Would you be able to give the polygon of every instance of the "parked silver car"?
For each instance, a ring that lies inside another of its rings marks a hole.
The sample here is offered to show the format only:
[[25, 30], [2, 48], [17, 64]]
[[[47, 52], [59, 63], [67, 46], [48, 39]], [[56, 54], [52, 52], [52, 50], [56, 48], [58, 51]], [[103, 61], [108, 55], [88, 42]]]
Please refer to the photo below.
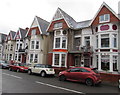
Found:
[[3, 68], [1, 69], [5, 68], [9, 68], [9, 64], [8, 61], [2, 60], [0, 60], [0, 68]]
[[32, 66], [28, 68], [28, 73], [29, 75], [33, 73], [35, 73], [39, 74], [43, 77], [45, 77], [47, 75], [54, 75], [55, 74], [54, 67], [53, 69], [51, 65], [41, 64], [34, 64], [36, 65], [32, 65]]

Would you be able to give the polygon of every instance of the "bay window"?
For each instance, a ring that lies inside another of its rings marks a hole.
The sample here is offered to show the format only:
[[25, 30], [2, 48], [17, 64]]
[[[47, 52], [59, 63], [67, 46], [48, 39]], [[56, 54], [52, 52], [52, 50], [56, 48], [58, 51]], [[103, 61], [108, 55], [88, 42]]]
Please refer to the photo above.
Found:
[[117, 56], [113, 56], [113, 71], [116, 71], [117, 69]]
[[62, 48], [66, 48], [66, 37], [62, 37]]
[[65, 61], [66, 55], [64, 54], [60, 55], [62, 56], [61, 59], [61, 66], [64, 67], [65, 65]]
[[53, 66], [62, 67], [66, 67], [66, 54], [59, 54], [55, 53], [54, 55], [53, 53], [53, 58], [54, 62], [53, 60]]
[[54, 61], [54, 65], [59, 65], [59, 61], [60, 57], [59, 59], [59, 54], [55, 54], [54, 57], [55, 55]]
[[31, 41], [31, 49], [39, 49], [40, 42], [38, 41]]
[[109, 47], [109, 34], [102, 34], [101, 37], [101, 47]]
[[30, 54], [30, 62], [37, 63], [38, 63], [38, 54]]
[[66, 44], [67, 46], [67, 37], [63, 36], [64, 37], [55, 37], [55, 41], [54, 46], [55, 44], [54, 48], [59, 48], [66, 49], [67, 48]]
[[39, 41], [36, 41], [36, 49], [39, 49]]
[[33, 62], [33, 54], [30, 54], [30, 62]]
[[35, 54], [34, 63], [38, 63], [38, 54]]
[[35, 49], [34, 48], [35, 41], [31, 41], [31, 49]]
[[101, 58], [101, 69], [104, 70], [109, 70], [110, 60], [109, 58], [111, 57], [108, 55], [102, 55]]
[[117, 34], [113, 34], [113, 47], [117, 47]]
[[55, 48], [60, 48], [60, 38], [56, 38], [55, 41]]
[[96, 48], [98, 48], [98, 36], [96, 36]]

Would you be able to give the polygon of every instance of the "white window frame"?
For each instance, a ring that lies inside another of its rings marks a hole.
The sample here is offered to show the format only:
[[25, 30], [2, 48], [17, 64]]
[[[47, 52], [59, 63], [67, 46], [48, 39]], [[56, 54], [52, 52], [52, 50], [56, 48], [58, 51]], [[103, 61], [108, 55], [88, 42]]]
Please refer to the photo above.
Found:
[[[115, 48], [119, 47], [118, 46], [118, 35], [117, 34], [113, 34], [112, 33], [113, 37], [112, 35], [113, 39], [112, 37], [112, 42], [113, 48]], [[116, 46], [116, 47], [114, 45], [114, 39], [115, 38], [116, 38]], [[117, 36], [115, 37], [114, 37], [114, 36], [115, 35]]]
[[[54, 37], [54, 49], [67, 49], [67, 36], [57, 36], [58, 37]], [[55, 47], [56, 43], [56, 39], [59, 38], [60, 38], [60, 47], [58, 48]], [[65, 48], [62, 48], [62, 42], [64, 37], [66, 38], [66, 43]]]
[[100, 44], [101, 49], [102, 48], [110, 48], [110, 34], [101, 34], [100, 36], [100, 40], [101, 40], [103, 39], [101, 38], [106, 38], [108, 37], [102, 37], [102, 35], [108, 35], [109, 41], [109, 46], [107, 47], [102, 47], [101, 43], [102, 45], [102, 40]]
[[54, 28], [52, 29], [59, 29], [63, 27], [63, 23], [61, 22], [56, 23], [54, 24]]
[[33, 56], [32, 62], [31, 60], [30, 62], [31, 58], [31, 56], [32, 52], [29, 56], [29, 60], [30, 64], [31, 62], [35, 63], [35, 55], [37, 55], [37, 63], [39, 63], [39, 54], [38, 53], [34, 53]]
[[[35, 42], [35, 49], [37, 49], [38, 50], [40, 48], [39, 44], [40, 46], [40, 41], [36, 41]], [[38, 49], [36, 48], [38, 46]], [[38, 42], [38, 44], [36, 43]]]
[[[113, 62], [116, 60], [114, 59], [115, 56], [117, 57], [116, 59], [117, 60], [117, 70], [118, 70], [118, 55], [113, 55], [112, 57], [113, 57]], [[114, 64], [114, 63], [113, 63]], [[113, 70], [114, 71], [114, 70]]]
[[[53, 61], [52, 66], [57, 67], [67, 67], [67, 63], [66, 65], [67, 61], [67, 53], [53, 53]], [[55, 57], [55, 54], [59, 54], [59, 65], [55, 65], [55, 59], [54, 61]], [[62, 66], [62, 62], [61, 64], [62, 58], [62, 54], [65, 54], [65, 66]]]
[[[31, 50], [40, 50], [40, 41], [38, 40], [31, 40], [30, 48]], [[39, 48], [37, 49], [36, 48], [37, 42], [39, 42]], [[34, 41], [34, 48], [32, 48], [32, 41]]]
[[32, 29], [31, 31], [31, 35], [36, 35], [36, 29]]
[[[33, 39], [31, 42], [30, 48], [31, 46], [31, 50], [33, 50], [35, 47], [35, 41]], [[34, 44], [31, 43], [34, 42]], [[33, 45], [33, 49], [32, 47]]]
[[[109, 22], [110, 20], [110, 14], [104, 14], [100, 16], [99, 17], [99, 23]], [[106, 20], [106, 16], [108, 15], [108, 20]], [[102, 22], [101, 20], [102, 16], [104, 20]]]
[[[34, 54], [34, 64], [35, 63], [38, 63], [38, 59], [38, 54]], [[35, 55], [37, 55], [37, 58], [35, 58]], [[35, 62], [36, 59], [37, 61], [37, 62]]]

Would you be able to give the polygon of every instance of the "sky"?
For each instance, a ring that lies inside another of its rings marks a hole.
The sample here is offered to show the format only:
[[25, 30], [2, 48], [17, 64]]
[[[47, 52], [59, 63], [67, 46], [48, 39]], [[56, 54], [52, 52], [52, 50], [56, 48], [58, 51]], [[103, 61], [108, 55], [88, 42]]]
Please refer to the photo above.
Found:
[[78, 22], [86, 20], [94, 19], [93, 18], [97, 12], [103, 2], [107, 3], [118, 15], [118, 2], [120, 2], [120, 0], [0, 0], [0, 13], [1, 11], [0, 18], [0, 33], [8, 34], [10, 31], [11, 30], [16, 32], [19, 28], [19, 27], [25, 29], [27, 27], [29, 28], [31, 25], [35, 16], [38, 16], [48, 21], [49, 22], [51, 21], [58, 7], [60, 8], [72, 17]]

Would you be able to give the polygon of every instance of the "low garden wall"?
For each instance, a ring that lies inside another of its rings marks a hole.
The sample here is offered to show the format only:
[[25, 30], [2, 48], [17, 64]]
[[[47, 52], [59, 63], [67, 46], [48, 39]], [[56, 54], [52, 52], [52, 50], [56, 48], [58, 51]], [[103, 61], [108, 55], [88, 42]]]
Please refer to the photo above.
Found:
[[116, 74], [106, 73], [100, 73], [102, 80], [103, 81], [105, 81], [113, 83], [118, 83], [118, 82], [120, 78], [120, 74]]

